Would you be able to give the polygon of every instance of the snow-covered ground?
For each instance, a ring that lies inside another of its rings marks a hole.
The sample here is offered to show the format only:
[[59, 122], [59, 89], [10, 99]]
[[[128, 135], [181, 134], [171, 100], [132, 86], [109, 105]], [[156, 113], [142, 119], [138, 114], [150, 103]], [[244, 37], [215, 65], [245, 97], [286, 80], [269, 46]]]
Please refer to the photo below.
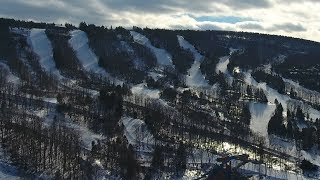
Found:
[[10, 66], [6, 66], [8, 65], [0, 61], [0, 68], [1, 68], [6, 71], [6, 80], [9, 84], [10, 83], [17, 85], [21, 82], [20, 81], [19, 77], [15, 76], [11, 71], [9, 67]]
[[250, 109], [251, 114], [250, 129], [264, 137], [267, 137], [268, 135], [267, 129], [269, 121], [272, 116], [274, 112], [276, 107], [275, 104], [267, 103], [268, 104], [261, 103], [251, 102], [249, 107]]
[[162, 66], [169, 66], [173, 67], [172, 61], [172, 57], [166, 50], [155, 47], [151, 44], [150, 40], [145, 36], [141, 34], [134, 31], [130, 31], [131, 36], [133, 37], [134, 41], [148, 48], [153, 52], [156, 57], [157, 61], [158, 64]]
[[66, 126], [75, 130], [80, 134], [80, 137], [83, 145], [86, 149], [91, 150], [92, 148], [92, 141], [103, 140], [104, 138], [104, 136], [100, 134], [97, 134], [93, 132], [83, 125], [80, 125], [75, 123], [70, 120], [67, 119]]
[[128, 117], [124, 117], [123, 119], [122, 117], [122, 122], [125, 128], [125, 132], [124, 133], [129, 143], [130, 144], [135, 145], [139, 143], [142, 143], [148, 145], [152, 145], [154, 144], [154, 140], [153, 136], [149, 131], [146, 126], [145, 122], [139, 119], [135, 119]]
[[[299, 101], [292, 99], [287, 95], [280, 94], [279, 92], [274, 89], [269, 87], [266, 83], [259, 83], [252, 77], [250, 72], [246, 72], [245, 75], [245, 81], [247, 84], [255, 86], [255, 87], [263, 89], [266, 94], [267, 98], [270, 103], [274, 103], [275, 98], [276, 99], [282, 104], [284, 111], [284, 116], [286, 116], [287, 110], [288, 101], [294, 102], [298, 103], [302, 105], [309, 106], [300, 101]], [[308, 111], [310, 118], [314, 119], [314, 120], [320, 117], [320, 112], [317, 110], [313, 108], [309, 107], [308, 110]]]
[[50, 127], [54, 121], [56, 116], [58, 119], [63, 120], [62, 122], [65, 126], [74, 130], [77, 131], [80, 136], [80, 138], [82, 142], [83, 147], [89, 150], [91, 150], [92, 146], [92, 141], [103, 140], [105, 137], [103, 135], [94, 133], [84, 125], [75, 123], [74, 121], [67, 117], [64, 117], [59, 114], [55, 112], [49, 112], [49, 114], [45, 114], [47, 113], [43, 111], [39, 111], [34, 113], [45, 120], [43, 122], [45, 126]]
[[56, 67], [55, 62], [53, 58], [53, 51], [51, 43], [47, 36], [45, 32], [45, 29], [31, 29], [31, 30], [30, 34], [28, 38], [28, 42], [30, 46], [33, 50], [39, 57], [39, 62], [41, 66], [47, 73], [51, 73], [55, 75], [60, 80], [64, 79], [64, 78]]
[[220, 72], [224, 73], [225, 74], [226, 74], [228, 70], [227, 69], [228, 63], [229, 65], [230, 59], [229, 61], [230, 57], [228, 56], [223, 56], [223, 58], [222, 56], [216, 66], [216, 73], [218, 74]]
[[9, 180], [14, 180], [21, 179], [18, 174], [19, 174], [18, 168], [12, 165], [10, 165], [10, 161], [8, 159], [5, 155], [2, 148], [0, 146], [0, 179]]
[[131, 88], [131, 92], [134, 94], [141, 95], [141, 96], [150, 98], [155, 99], [159, 99], [160, 97], [160, 91], [157, 89], [149, 89], [145, 83], [141, 83], [141, 84], [136, 85]]
[[277, 91], [276, 90], [271, 88], [265, 83], [259, 83], [252, 77], [251, 72], [245, 72], [245, 81], [248, 85], [252, 85], [257, 88], [261, 88], [266, 94], [269, 103], [274, 103], [275, 99], [277, 99], [279, 103], [281, 103], [283, 107], [285, 115], [286, 115], [287, 109], [287, 102], [290, 98], [288, 96], [281, 94]]
[[238, 51], [238, 49], [230, 48], [229, 51], [230, 51], [228, 56], [224, 56], [219, 58], [219, 61], [216, 66], [215, 72], [218, 74], [219, 74], [219, 72], [223, 73], [223, 75], [224, 73], [227, 79], [229, 84], [232, 85], [233, 80], [233, 76], [231, 74], [228, 70], [227, 68], [229, 63], [230, 63], [230, 58], [233, 53], [237, 51]]
[[320, 93], [316, 91], [310, 90], [302, 86], [297, 82], [290, 80], [291, 79], [282, 78], [285, 83], [287, 93], [288, 92], [290, 92], [291, 88], [297, 93], [297, 97], [299, 97], [305, 100], [306, 101], [311, 101], [311, 100], [319, 104], [320, 104]]
[[139, 119], [135, 119], [128, 117], [122, 117], [121, 121], [125, 128], [124, 130], [124, 134], [129, 144], [133, 145], [137, 153], [138, 159], [144, 163], [151, 162], [152, 158], [152, 153], [154, 150], [154, 146], [155, 140], [153, 136], [149, 131], [145, 122]]
[[99, 61], [98, 58], [89, 46], [88, 43], [89, 41], [87, 36], [86, 33], [80, 30], [75, 30], [70, 32], [71, 37], [69, 41], [70, 46], [71, 46], [76, 53], [76, 55], [85, 70], [89, 72], [93, 72], [101, 75], [106, 77], [109, 76], [107, 72], [101, 67], [98, 64]]
[[209, 86], [208, 82], [205, 78], [200, 69], [201, 62], [203, 61], [204, 57], [197, 51], [193, 45], [192, 45], [181, 36], [177, 35], [179, 36], [177, 36], [180, 47], [184, 49], [188, 50], [193, 54], [194, 58], [194, 62], [190, 69], [188, 70], [188, 74], [186, 77], [186, 82], [187, 86], [192, 87], [207, 87]]
[[148, 71], [148, 76], [152, 77], [152, 80], [153, 78], [156, 82], [157, 81], [161, 78], [165, 76], [160, 72], [154, 71], [150, 71], [149, 73]]
[[75, 30], [70, 32], [71, 37], [68, 42], [69, 42], [69, 44], [75, 52], [77, 57], [85, 71], [90, 72], [101, 75], [103, 77], [107, 78], [115, 83], [115, 84], [122, 85], [123, 83], [122, 81], [118, 79], [113, 77], [103, 68], [99, 66], [99, 60], [98, 58], [88, 44], [89, 40], [86, 33], [80, 30]]

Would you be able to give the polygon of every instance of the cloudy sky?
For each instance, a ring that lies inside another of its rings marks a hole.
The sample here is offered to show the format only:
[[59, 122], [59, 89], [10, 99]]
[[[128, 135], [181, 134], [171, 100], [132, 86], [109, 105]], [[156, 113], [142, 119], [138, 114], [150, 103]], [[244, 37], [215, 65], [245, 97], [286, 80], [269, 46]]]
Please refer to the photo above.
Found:
[[82, 21], [92, 24], [111, 26], [117, 26], [132, 27], [133, 25], [142, 27], [157, 28], [182, 29], [191, 29], [208, 30], [206, 29], [245, 31], [292, 36], [316, 41], [320, 41], [320, 0], [44, 0], [0, 0], [0, 17], [7, 17], [28, 20], [61, 23], [69, 22], [77, 25]]

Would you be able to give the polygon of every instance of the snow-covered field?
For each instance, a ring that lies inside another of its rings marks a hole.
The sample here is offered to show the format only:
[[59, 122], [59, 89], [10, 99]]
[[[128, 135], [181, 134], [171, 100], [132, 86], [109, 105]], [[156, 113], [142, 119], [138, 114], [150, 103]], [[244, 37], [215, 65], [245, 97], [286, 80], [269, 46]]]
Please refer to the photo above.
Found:
[[31, 30], [30, 34], [28, 38], [28, 42], [30, 46], [33, 50], [39, 57], [39, 62], [41, 66], [47, 73], [51, 73], [55, 75], [60, 80], [64, 79], [64, 78], [56, 67], [53, 57], [52, 45], [45, 32], [45, 29], [31, 29]]
[[153, 52], [156, 57], [157, 61], [158, 64], [162, 66], [169, 66], [173, 67], [172, 61], [172, 57], [166, 50], [155, 47], [151, 44], [150, 40], [145, 36], [141, 34], [134, 31], [130, 31], [131, 36], [133, 37], [134, 41], [148, 48]]
[[193, 45], [192, 45], [181, 36], [177, 36], [180, 47], [181, 47], [184, 49], [188, 50], [193, 54], [194, 58], [194, 62], [190, 69], [188, 70], [188, 74], [186, 77], [186, 82], [187, 86], [192, 87], [207, 87], [209, 86], [208, 82], [205, 78], [200, 69], [201, 62], [203, 61], [204, 57], [197, 51]]

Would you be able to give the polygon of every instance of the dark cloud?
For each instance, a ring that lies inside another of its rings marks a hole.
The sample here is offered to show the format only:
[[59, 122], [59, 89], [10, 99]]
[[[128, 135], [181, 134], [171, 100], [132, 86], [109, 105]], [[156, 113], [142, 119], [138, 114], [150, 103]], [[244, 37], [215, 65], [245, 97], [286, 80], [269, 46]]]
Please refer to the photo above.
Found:
[[264, 30], [264, 27], [259, 24], [252, 22], [247, 22], [249, 23], [245, 23], [238, 25], [238, 27], [243, 29], [250, 30]]
[[[161, 14], [170, 13], [175, 14], [177, 11], [182, 12], [222, 12], [216, 5], [218, 4], [222, 4], [233, 9], [243, 10], [249, 8], [263, 8], [271, 6], [269, 0], [218, 0], [214, 1], [210, 0], [202, 0], [201, 2], [193, 0], [114, 0], [55, 0], [56, 4], [63, 4], [63, 6], [55, 5], [51, 2], [36, 0], [32, 1], [12, 0], [1, 0], [0, 5], [0, 14], [8, 17], [12, 17], [22, 19], [32, 19], [40, 21], [51, 21], [55, 22], [57, 20], [65, 19], [74, 23], [77, 23], [81, 21], [87, 21], [90, 23], [100, 24], [105, 23], [112, 23], [115, 21], [112, 17], [112, 13], [119, 14], [127, 12], [143, 15], [143, 13]], [[98, 4], [95, 8], [91, 5], [95, 3]], [[97, 10], [100, 8], [105, 8], [101, 10]], [[37, 4], [45, 4], [41, 6]], [[126, 21], [124, 16], [123, 21]]]
[[267, 8], [272, 6], [272, 3], [268, 0], [219, 0], [221, 1], [228, 6], [233, 8], [234, 9], [240, 9], [257, 8]]
[[59, 20], [64, 20], [68, 22], [74, 23], [76, 24], [82, 21], [86, 21], [89, 23], [99, 24], [100, 25], [106, 23], [111, 24], [121, 21], [118, 19], [114, 19], [108, 16], [87, 5], [82, 6], [86, 1], [79, 1], [71, 0], [67, 2], [63, 2], [64, 6], [57, 6], [59, 5], [54, 6], [51, 4], [44, 2], [40, 5], [29, 3], [25, 3], [17, 1], [1, 0], [0, 5], [0, 15], [7, 17], [20, 19], [27, 20], [31, 19], [37, 21], [52, 22], [56, 22]]
[[283, 24], [276, 24], [274, 25], [270, 28], [267, 30], [281, 30], [287, 32], [299, 32], [306, 31], [306, 27], [305, 29], [301, 24], [285, 23]]
[[206, 23], [202, 23], [197, 25], [201, 30], [227, 30], [221, 26], [217, 25], [218, 24]]
[[192, 26], [190, 25], [170, 25], [169, 29], [170, 27], [170, 29], [181, 30], [189, 30], [196, 29]]

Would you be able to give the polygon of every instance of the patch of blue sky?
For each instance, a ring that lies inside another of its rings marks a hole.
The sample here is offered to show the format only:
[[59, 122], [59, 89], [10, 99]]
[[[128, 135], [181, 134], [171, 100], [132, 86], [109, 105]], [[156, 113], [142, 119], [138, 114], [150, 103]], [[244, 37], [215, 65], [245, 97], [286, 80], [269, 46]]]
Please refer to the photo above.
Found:
[[193, 17], [196, 21], [200, 22], [204, 22], [207, 21], [214, 22], [229, 23], [234, 24], [240, 22], [251, 21], [255, 21], [254, 19], [250, 18], [239, 17], [233, 16], [206, 16], [194, 17], [193, 15], [192, 19]]

